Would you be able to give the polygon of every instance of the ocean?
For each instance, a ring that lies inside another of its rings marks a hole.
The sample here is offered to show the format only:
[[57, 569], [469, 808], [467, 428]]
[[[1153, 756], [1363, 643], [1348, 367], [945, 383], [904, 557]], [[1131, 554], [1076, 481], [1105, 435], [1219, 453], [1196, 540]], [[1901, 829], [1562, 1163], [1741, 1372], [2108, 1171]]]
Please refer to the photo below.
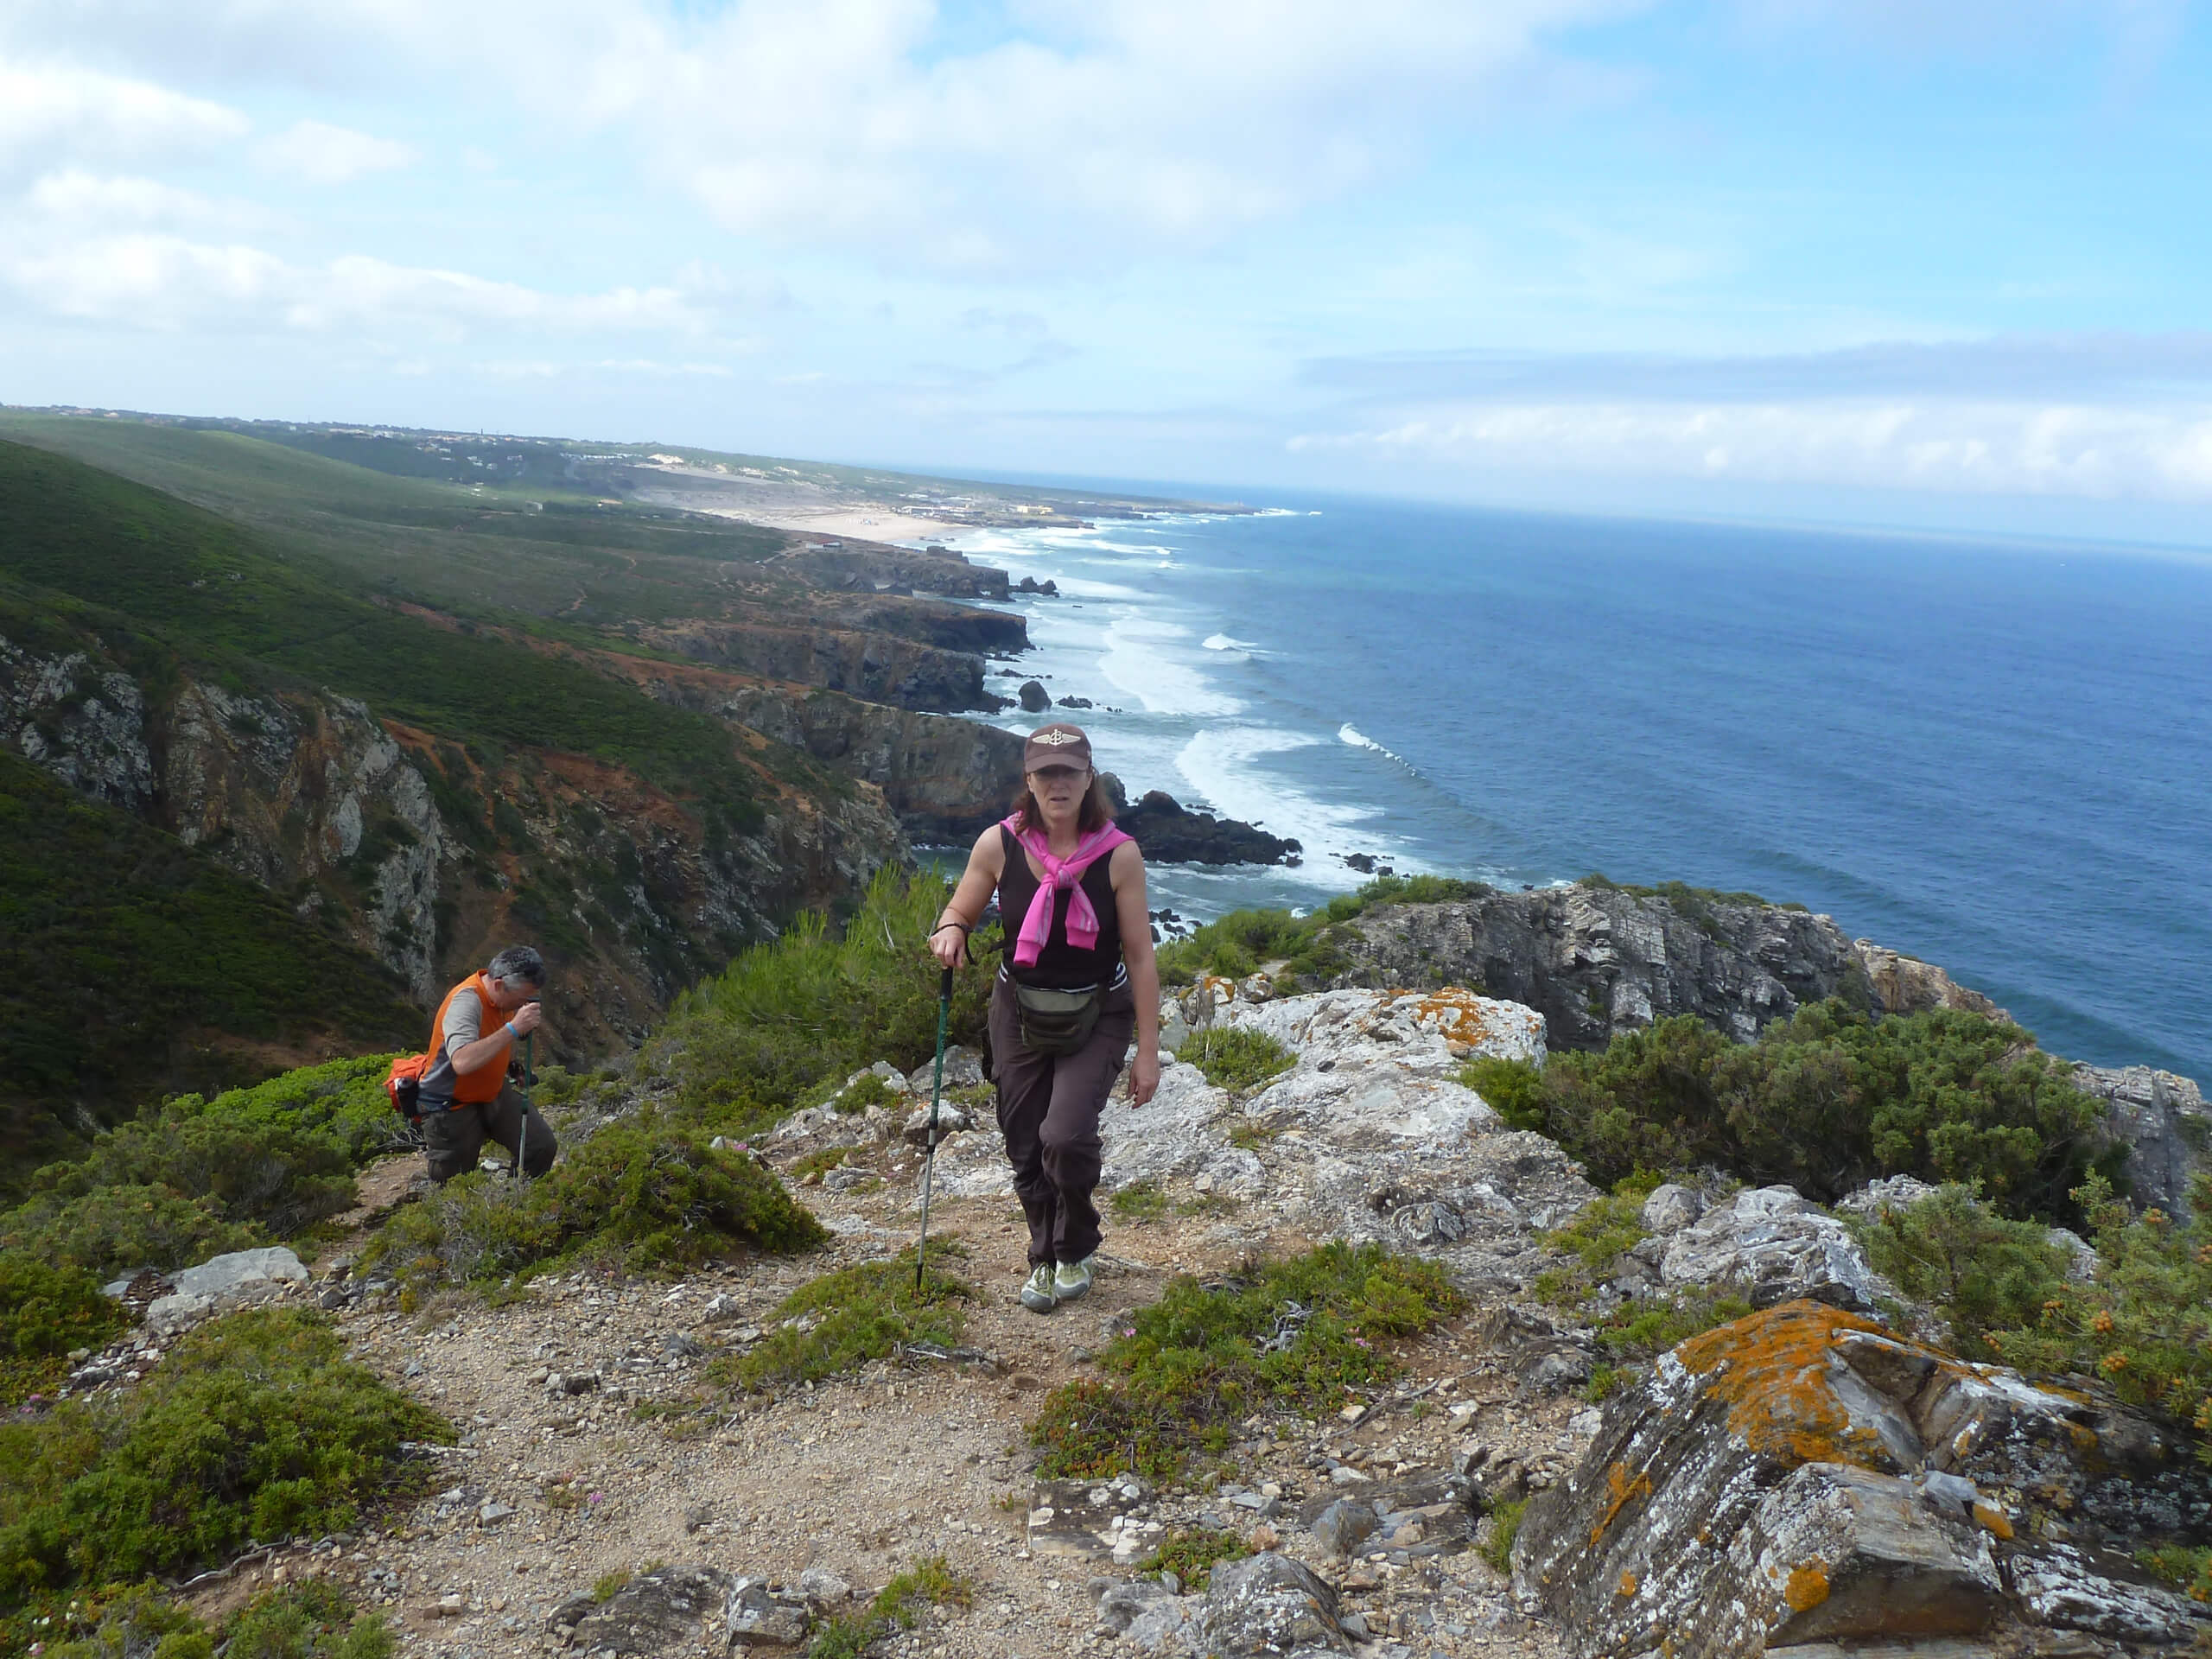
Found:
[[1554, 516], [1365, 500], [1278, 498], [1257, 516], [1171, 517], [1076, 529], [969, 531], [950, 541], [973, 559], [1058, 584], [1062, 597], [1018, 600], [1036, 649], [995, 687], [1010, 695], [1024, 677], [1098, 706], [1074, 714], [1134, 794], [1153, 788], [1303, 842], [1299, 868], [1155, 868], [1153, 903], [1195, 921], [1243, 905], [1313, 906], [1368, 879], [1344, 861], [1538, 886], [1600, 871], [1616, 880], [1747, 890], [1831, 914], [1848, 931], [1938, 964], [2004, 1006], [2055, 1052], [2104, 1065], [2151, 1064], [2212, 1082], [2212, 561], [2119, 548]]

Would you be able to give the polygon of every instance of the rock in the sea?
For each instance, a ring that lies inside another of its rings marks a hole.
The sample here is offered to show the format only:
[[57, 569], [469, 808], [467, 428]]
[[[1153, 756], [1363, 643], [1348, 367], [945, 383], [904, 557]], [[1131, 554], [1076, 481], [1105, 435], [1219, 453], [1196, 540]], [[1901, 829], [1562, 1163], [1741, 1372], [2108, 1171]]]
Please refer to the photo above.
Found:
[[[1569, 1478], [1529, 1502], [1513, 1550], [1515, 1586], [1528, 1607], [1549, 1611], [1583, 1655], [1639, 1655], [1666, 1645], [1681, 1659], [1734, 1659], [1792, 1645], [2058, 1629], [2101, 1630], [2120, 1604], [2197, 1622], [2212, 1614], [2137, 1581], [2131, 1560], [2143, 1544], [2212, 1519], [2212, 1473], [2151, 1418], [2113, 1402], [2035, 1388], [2015, 1372], [1965, 1363], [1827, 1305], [1797, 1300], [1702, 1334], [1659, 1358], [1646, 1378], [1609, 1402], [1598, 1437]], [[2113, 1580], [2109, 1592], [2084, 1591], [2082, 1577]]]
[[1671, 1288], [1727, 1287], [1758, 1307], [1808, 1297], [1855, 1310], [1872, 1310], [1881, 1298], [1895, 1294], [1873, 1269], [1859, 1245], [1841, 1223], [1820, 1212], [1791, 1188], [1777, 1186], [1745, 1192], [1672, 1236], [1658, 1266], [1661, 1282]]
[[1052, 702], [1050, 695], [1039, 682], [1033, 679], [1024, 683], [1020, 688], [1017, 694], [1020, 705], [1024, 711], [1031, 713], [1041, 713], [1050, 709]]
[[292, 1250], [280, 1245], [222, 1255], [171, 1275], [172, 1291], [148, 1305], [145, 1316], [148, 1325], [158, 1333], [172, 1332], [207, 1317], [282, 1294], [288, 1287], [308, 1284], [310, 1275]]
[[654, 1655], [697, 1652], [702, 1645], [707, 1617], [722, 1606], [731, 1582], [729, 1573], [710, 1566], [688, 1565], [658, 1568], [631, 1579], [603, 1603], [580, 1597], [565, 1604], [553, 1615], [556, 1630], [567, 1627], [566, 1644], [586, 1654], [605, 1649], [621, 1654]]
[[1147, 861], [1172, 863], [1294, 865], [1301, 861], [1303, 849], [1299, 841], [1276, 837], [1249, 823], [1186, 809], [1162, 791], [1148, 791], [1135, 805], [1116, 813], [1116, 825], [1135, 840]]

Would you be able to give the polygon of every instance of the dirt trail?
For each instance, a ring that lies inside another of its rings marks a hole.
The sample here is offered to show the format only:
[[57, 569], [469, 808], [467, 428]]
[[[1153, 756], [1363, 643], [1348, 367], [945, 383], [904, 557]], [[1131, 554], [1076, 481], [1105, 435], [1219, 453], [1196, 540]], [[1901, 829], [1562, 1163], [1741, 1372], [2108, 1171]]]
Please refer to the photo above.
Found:
[[[408, 1314], [375, 1296], [335, 1313], [358, 1358], [450, 1416], [462, 1444], [439, 1452], [431, 1495], [320, 1554], [296, 1551], [205, 1592], [202, 1605], [233, 1602], [279, 1574], [330, 1572], [393, 1619], [407, 1653], [482, 1656], [546, 1652], [552, 1611], [611, 1574], [694, 1562], [788, 1584], [810, 1566], [832, 1570], [866, 1597], [916, 1557], [941, 1554], [975, 1585], [975, 1601], [876, 1649], [908, 1659], [1000, 1659], [1131, 1646], [1096, 1624], [1096, 1579], [1129, 1569], [1032, 1548], [1027, 1528], [1033, 1487], [1024, 1427], [1046, 1389], [1084, 1374], [1115, 1313], [1156, 1300], [1176, 1268], [1206, 1274], [1236, 1265], [1204, 1216], [1109, 1227], [1091, 1295], [1039, 1318], [1014, 1298], [1027, 1268], [1018, 1211], [1006, 1198], [941, 1200], [932, 1234], [958, 1239], [969, 1254], [941, 1264], [976, 1287], [963, 1343], [995, 1356], [997, 1365], [885, 1362], [783, 1399], [728, 1398], [700, 1376], [713, 1355], [742, 1347], [782, 1296], [831, 1268], [913, 1249], [912, 1189], [896, 1178], [874, 1192], [800, 1194], [838, 1236], [822, 1252], [712, 1268], [672, 1281], [574, 1275], [537, 1282], [524, 1300], [499, 1310], [458, 1295]], [[1299, 1499], [1332, 1486], [1321, 1453], [1385, 1478], [1401, 1467], [1440, 1467], [1478, 1444], [1528, 1463], [1540, 1484], [1567, 1454], [1569, 1402], [1519, 1403], [1509, 1372], [1472, 1337], [1486, 1311], [1477, 1307], [1413, 1350], [1405, 1390], [1428, 1390], [1358, 1425], [1257, 1432], [1238, 1449], [1242, 1482], [1281, 1489], [1270, 1519], [1212, 1493], [1148, 1494], [1132, 1513], [1164, 1529], [1204, 1522], [1279, 1532], [1282, 1548], [1319, 1567], [1376, 1634], [1375, 1657], [1554, 1649], [1550, 1638], [1512, 1617], [1503, 1579], [1471, 1552], [1401, 1567], [1329, 1561], [1294, 1513]], [[420, 1160], [391, 1160], [364, 1175], [365, 1211], [388, 1206], [412, 1185]], [[550, 1389], [547, 1376], [597, 1373], [604, 1386], [575, 1396]], [[702, 1652], [723, 1650], [713, 1618]]]

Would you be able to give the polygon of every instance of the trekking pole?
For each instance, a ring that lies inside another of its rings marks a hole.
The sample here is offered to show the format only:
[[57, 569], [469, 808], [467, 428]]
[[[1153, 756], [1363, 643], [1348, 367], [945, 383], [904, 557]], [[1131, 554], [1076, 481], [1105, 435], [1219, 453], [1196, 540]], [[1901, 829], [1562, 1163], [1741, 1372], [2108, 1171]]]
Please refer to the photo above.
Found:
[[947, 966], [942, 970], [931, 1108], [927, 1133], [920, 1229], [916, 1266], [915, 1292], [918, 1300], [923, 1288], [927, 1229], [933, 1176], [934, 1154], [938, 1141], [938, 1118], [949, 1014], [955, 970]]
[[531, 1087], [534, 1076], [532, 1054], [533, 1034], [526, 1034], [523, 1039], [524, 1054], [521, 1088], [523, 1108], [520, 1118], [512, 1179], [519, 1183], [526, 1179], [525, 1171], [528, 1119], [531, 1105]]

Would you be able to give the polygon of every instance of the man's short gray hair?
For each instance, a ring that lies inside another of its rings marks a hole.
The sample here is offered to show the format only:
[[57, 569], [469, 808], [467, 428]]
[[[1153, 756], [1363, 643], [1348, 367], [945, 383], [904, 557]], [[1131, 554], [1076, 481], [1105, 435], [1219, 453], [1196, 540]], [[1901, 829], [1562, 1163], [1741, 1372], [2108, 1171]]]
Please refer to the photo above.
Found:
[[493, 957], [485, 971], [486, 977], [510, 981], [524, 981], [535, 987], [543, 988], [547, 974], [543, 958], [537, 950], [527, 945], [515, 945], [503, 950]]

